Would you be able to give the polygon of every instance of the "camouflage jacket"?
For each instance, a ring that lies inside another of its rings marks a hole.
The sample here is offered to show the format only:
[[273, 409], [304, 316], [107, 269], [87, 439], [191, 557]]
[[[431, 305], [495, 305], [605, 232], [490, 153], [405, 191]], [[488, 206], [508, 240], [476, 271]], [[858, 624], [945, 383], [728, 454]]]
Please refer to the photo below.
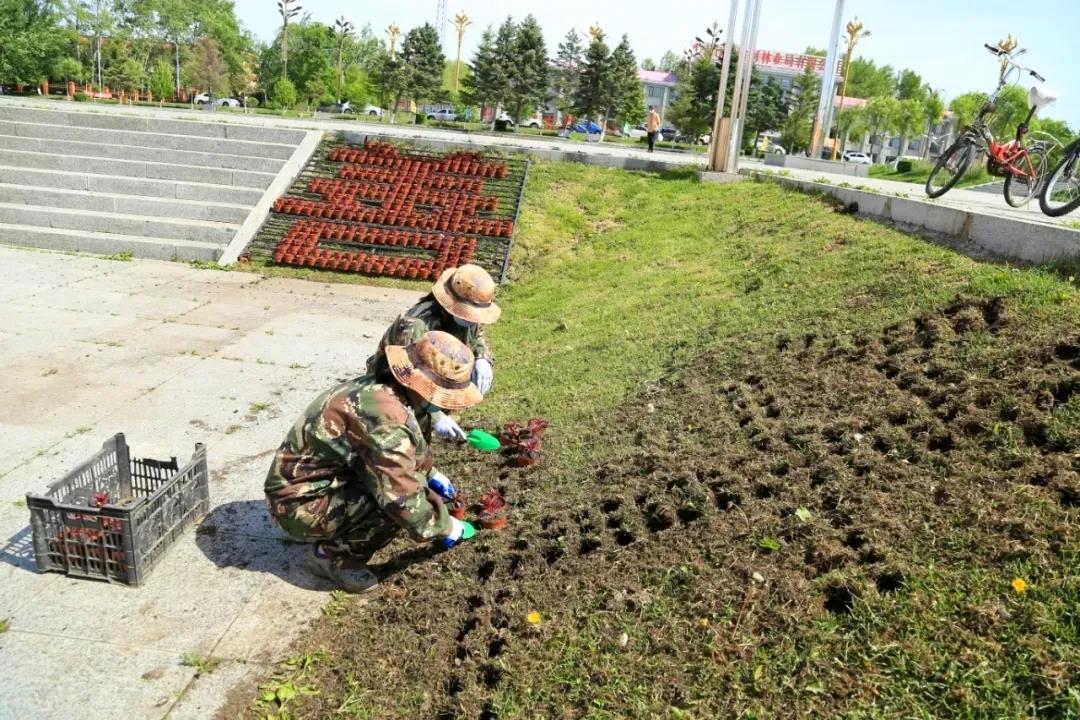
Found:
[[455, 322], [453, 316], [446, 312], [430, 292], [410, 309], [395, 320], [384, 334], [375, 353], [367, 361], [367, 374], [377, 376], [389, 370], [384, 348], [388, 345], [405, 345], [418, 340], [428, 331], [444, 331], [454, 336], [470, 348], [477, 359], [485, 359], [492, 363], [493, 358], [482, 327], [478, 325], [464, 327]]
[[265, 483], [265, 491], [271, 504], [284, 510], [293, 503], [305, 503], [352, 483], [358, 483], [374, 498], [385, 513], [407, 531], [414, 540], [423, 541], [447, 535], [451, 528], [448, 512], [441, 502], [432, 503], [427, 492], [427, 479], [433, 468], [433, 458], [427, 437], [410, 406], [391, 386], [380, 383], [370, 376], [362, 376], [332, 388], [315, 399], [290, 431], [277, 453]]

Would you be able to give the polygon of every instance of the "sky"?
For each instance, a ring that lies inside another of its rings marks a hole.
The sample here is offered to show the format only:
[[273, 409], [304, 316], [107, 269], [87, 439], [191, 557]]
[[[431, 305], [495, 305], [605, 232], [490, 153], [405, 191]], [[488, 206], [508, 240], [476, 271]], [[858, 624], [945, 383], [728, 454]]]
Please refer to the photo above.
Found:
[[[1080, 56], [1075, 52], [1080, 24], [1080, 0], [1039, 0], [1032, 5], [1014, 0], [905, 0], [901, 2], [878, 0], [844, 0], [843, 22], [857, 16], [872, 34], [859, 42], [855, 53], [885, 65], [916, 70], [932, 88], [943, 90], [947, 99], [971, 90], [991, 91], [996, 83], [996, 64], [982, 43], [994, 43], [1011, 32], [1029, 52], [1020, 61], [1040, 72], [1061, 98], [1042, 114], [1067, 121], [1074, 130], [1080, 130]], [[627, 34], [638, 58], [659, 59], [667, 49], [680, 53], [715, 20], [723, 27], [729, 15], [729, 1], [667, 0], [660, 2], [615, 2], [587, 4], [576, 0], [448, 0], [448, 17], [464, 11], [475, 23], [466, 33], [462, 54], [468, 61], [485, 26], [501, 22], [509, 14], [517, 20], [532, 12], [544, 30], [549, 54], [554, 56], [559, 41], [572, 27], [585, 36], [590, 25], [599, 24], [611, 38]], [[757, 47], [772, 50], [799, 53], [809, 45], [826, 47], [836, 0], [764, 0]], [[437, 0], [393, 0], [383, 3], [359, 3], [342, 0], [301, 0], [304, 12], [327, 24], [342, 14], [358, 26], [369, 24], [380, 37], [392, 22], [405, 30], [436, 18]], [[280, 21], [273, 0], [235, 0], [238, 18], [258, 39], [270, 41]], [[452, 59], [454, 51], [453, 29], [448, 27], [446, 54]], [[735, 40], [746, 0], [741, 0]]]

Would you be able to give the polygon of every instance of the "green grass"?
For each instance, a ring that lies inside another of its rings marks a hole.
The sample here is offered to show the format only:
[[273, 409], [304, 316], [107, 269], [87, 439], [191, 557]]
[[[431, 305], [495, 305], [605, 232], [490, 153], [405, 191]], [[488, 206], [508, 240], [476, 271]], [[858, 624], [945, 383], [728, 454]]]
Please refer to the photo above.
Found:
[[[498, 293], [504, 316], [489, 332], [497, 360], [494, 392], [471, 415], [498, 422], [542, 416], [550, 420], [543, 465], [526, 489], [530, 498], [558, 498], [568, 506], [594, 498], [593, 469], [646, 443], [626, 418], [641, 412], [643, 394], [678, 383], [695, 366], [735, 367], [783, 335], [849, 338], [938, 309], [958, 295], [1007, 297], [1012, 311], [1031, 327], [1075, 327], [1080, 311], [1074, 286], [1052, 269], [1024, 269], [979, 262], [898, 230], [835, 213], [827, 203], [769, 184], [702, 185], [689, 170], [659, 176], [564, 164], [535, 163], [531, 171], [508, 283]], [[536, 707], [590, 708], [581, 718], [703, 717], [683, 707], [728, 705], [731, 717], [773, 717], [834, 696], [846, 676], [856, 695], [843, 697], [844, 717], [1035, 717], [1033, 681], [1062, 694], [1046, 717], [1078, 717], [1080, 696], [1067, 680], [1078, 672], [1080, 586], [1075, 548], [1061, 548], [1054, 565], [1011, 562], [1008, 580], [978, 567], [937, 567], [933, 552], [914, 558], [906, 592], [856, 604], [850, 616], [823, 615], [754, 642], [747, 658], [725, 628], [739, 625], [749, 603], [717, 605], [709, 614], [695, 614], [690, 602], [712, 597], [722, 569], [784, 555], [780, 536], [747, 527], [747, 539], [711, 563], [645, 570], [632, 586], [647, 589], [632, 612], [610, 598], [624, 591], [599, 585], [575, 598], [569, 577], [556, 573], [518, 591], [561, 596], [566, 606], [542, 607], [545, 628], [528, 672], [492, 690], [492, 707], [499, 718], [533, 717]], [[362, 717], [420, 716], [437, 690], [412, 677], [406, 687], [374, 687], [354, 679], [367, 659], [349, 650], [336, 668], [315, 667], [278, 677], [261, 702], [278, 703], [283, 682], [321, 693], [328, 706]], [[413, 638], [411, 629], [371, 628], [371, 612], [409, 612], [401, 602], [379, 600], [370, 608], [343, 610], [336, 603], [319, 623], [334, 622], [333, 647], [353, 647], [350, 632], [384, 639], [376, 651], [392, 658]], [[670, 655], [651, 655], [649, 647], [700, 647], [714, 654], [678, 670], [687, 702], [657, 715], [657, 694], [671, 670]], [[1072, 402], [1057, 411], [1049, 433], [1064, 444], [1079, 442], [1080, 408]], [[1010, 621], [991, 635], [972, 630], [966, 615], [979, 602]], [[700, 424], [730, 409], [719, 387], [712, 406], [700, 406]], [[1007, 588], [1012, 575], [1040, 580], [1022, 597]], [[417, 661], [448, 662], [431, 650], [425, 629]], [[476, 584], [462, 576], [461, 593], [445, 600], [455, 609]], [[768, 597], [769, 588], [747, 579], [746, 597]], [[814, 513], [791, 507], [799, 524], [819, 522]], [[723, 454], [725, 447], [692, 447], [701, 456]], [[407, 577], [404, 585], [428, 581], [420, 573]], [[523, 510], [516, 523], [533, 522]]]
[[212, 673], [218, 666], [221, 662], [221, 659], [207, 655], [197, 651], [190, 651], [181, 656], [181, 665], [194, 668], [199, 676]]
[[[869, 176], [874, 178], [919, 184], [925, 184], [934, 166], [934, 162], [922, 161], [914, 162], [912, 169], [906, 172], [899, 172], [893, 169], [893, 165], [874, 165], [870, 167]], [[955, 187], [961, 188], [988, 183], [995, 179], [986, 171], [985, 163], [973, 163], [966, 174]]]
[[10, 620], [6, 618], [0, 618], [0, 634], [5, 633], [9, 630], [10, 626]]

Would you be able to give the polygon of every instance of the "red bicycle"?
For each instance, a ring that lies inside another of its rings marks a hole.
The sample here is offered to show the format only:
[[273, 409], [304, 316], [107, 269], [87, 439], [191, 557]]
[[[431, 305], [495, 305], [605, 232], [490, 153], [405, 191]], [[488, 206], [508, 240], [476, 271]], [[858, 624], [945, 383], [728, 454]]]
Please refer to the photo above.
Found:
[[985, 48], [1002, 59], [1003, 67], [998, 86], [986, 101], [972, 124], [963, 129], [959, 137], [939, 158], [926, 183], [926, 194], [932, 198], [940, 197], [954, 187], [963, 177], [971, 165], [980, 154], [986, 154], [988, 173], [1005, 178], [1004, 197], [1011, 207], [1022, 207], [1038, 195], [1049, 174], [1049, 156], [1054, 144], [1042, 141], [1026, 142], [1030, 122], [1036, 111], [1057, 99], [1051, 92], [1039, 86], [1033, 87], [1029, 95], [1030, 109], [1025, 119], [1018, 125], [1014, 139], [1006, 143], [1000, 143], [994, 139], [987, 122], [997, 107], [997, 101], [1002, 89], [1026, 73], [1040, 82], [1046, 81], [1039, 73], [1014, 61], [1026, 50], [1019, 50], [1011, 53], [1000, 47], [987, 44]]

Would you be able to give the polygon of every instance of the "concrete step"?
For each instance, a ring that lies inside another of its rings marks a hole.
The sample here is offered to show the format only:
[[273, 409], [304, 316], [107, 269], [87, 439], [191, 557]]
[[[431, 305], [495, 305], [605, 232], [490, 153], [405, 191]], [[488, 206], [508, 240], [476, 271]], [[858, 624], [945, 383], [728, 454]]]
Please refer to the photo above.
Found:
[[0, 134], [29, 138], [79, 142], [208, 153], [216, 155], [229, 155], [287, 160], [295, 149], [295, 145], [170, 134], [78, 127], [0, 120]]
[[226, 246], [239, 229], [239, 225], [204, 221], [122, 214], [9, 203], [0, 203], [0, 224], [43, 227], [106, 234], [111, 233], [153, 239], [192, 241]]
[[128, 177], [245, 187], [265, 190], [275, 178], [275, 173], [258, 172], [142, 161], [133, 161], [70, 155], [56, 155], [47, 153], [6, 150], [0, 155], [0, 159], [5, 165], [25, 168]]
[[262, 190], [210, 184], [201, 184], [162, 180], [137, 179], [105, 175], [93, 175], [52, 170], [31, 169], [0, 164], [0, 183], [66, 190], [87, 191], [134, 196], [225, 203], [249, 208], [258, 203], [263, 194]]
[[38, 187], [6, 183], [0, 180], [0, 203], [19, 204], [78, 210], [118, 213], [122, 214], [242, 224], [251, 211], [250, 207], [231, 204], [142, 197], [108, 193]]
[[214, 243], [154, 239], [111, 233], [91, 232], [14, 224], [0, 224], [0, 244], [72, 252], [79, 252], [109, 255], [129, 253], [134, 257], [164, 260], [191, 261], [216, 261], [225, 247]]
[[[56, 125], [179, 135], [297, 145], [305, 137], [305, 131], [255, 125], [245, 125], [230, 117], [230, 113], [206, 113], [207, 117], [188, 120], [169, 120], [119, 114], [112, 109], [98, 110], [91, 104], [78, 103], [76, 107], [59, 110], [30, 108], [0, 103], [0, 120]], [[232, 121], [221, 122], [224, 117]]]
[[215, 154], [168, 149], [157, 149], [150, 147], [131, 147], [122, 145], [55, 139], [39, 139], [4, 134], [0, 131], [0, 151], [13, 150], [54, 154], [153, 162], [163, 162], [182, 165], [274, 173], [283, 165], [284, 161], [271, 158]]

